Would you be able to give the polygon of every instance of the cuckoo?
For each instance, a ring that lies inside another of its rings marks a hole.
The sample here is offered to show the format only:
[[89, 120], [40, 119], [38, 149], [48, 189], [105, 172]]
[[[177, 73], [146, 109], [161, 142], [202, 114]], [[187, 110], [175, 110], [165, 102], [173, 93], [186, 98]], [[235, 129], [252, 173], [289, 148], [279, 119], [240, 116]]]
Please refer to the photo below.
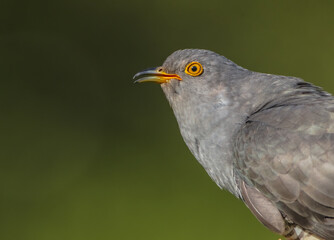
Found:
[[239, 66], [223, 56], [208, 50], [193, 49], [177, 50], [167, 58], [161, 67], [145, 70], [134, 75], [135, 82], [154, 82], [159, 83], [174, 113], [182, 136], [189, 149], [217, 185], [241, 199], [260, 222], [274, 232], [282, 235], [289, 239], [319, 239], [334, 240], [334, 97], [320, 88], [299, 78], [254, 72]]

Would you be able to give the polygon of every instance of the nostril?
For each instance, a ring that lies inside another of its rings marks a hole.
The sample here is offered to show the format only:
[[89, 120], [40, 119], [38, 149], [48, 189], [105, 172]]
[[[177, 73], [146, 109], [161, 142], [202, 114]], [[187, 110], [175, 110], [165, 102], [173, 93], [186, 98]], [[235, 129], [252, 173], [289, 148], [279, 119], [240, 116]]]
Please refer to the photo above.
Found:
[[162, 70], [164, 69], [160, 68], [159, 67], [158, 72], [162, 72]]

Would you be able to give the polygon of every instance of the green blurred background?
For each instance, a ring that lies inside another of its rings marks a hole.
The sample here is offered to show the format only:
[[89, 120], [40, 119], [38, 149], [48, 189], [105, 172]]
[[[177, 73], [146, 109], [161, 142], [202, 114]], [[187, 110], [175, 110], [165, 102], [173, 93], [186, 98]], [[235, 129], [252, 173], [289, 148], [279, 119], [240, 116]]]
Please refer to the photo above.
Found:
[[189, 239], [193, 240], [214, 239], [277, 239], [278, 237], [267, 230], [253, 217], [243, 203], [215, 185], [187, 149], [179, 133], [175, 119], [162, 92], [157, 84], [133, 85], [132, 76], [141, 69], [160, 65], [169, 54], [180, 48], [204, 48], [219, 52], [242, 66], [257, 71], [297, 76], [321, 86], [333, 93], [334, 59], [334, 1], [252, 1], [192, 0], [167, 1], [71, 0], [46, 1], [0, 0], [0, 7], [0, 174], [0, 240], [49, 240], [162, 239]]

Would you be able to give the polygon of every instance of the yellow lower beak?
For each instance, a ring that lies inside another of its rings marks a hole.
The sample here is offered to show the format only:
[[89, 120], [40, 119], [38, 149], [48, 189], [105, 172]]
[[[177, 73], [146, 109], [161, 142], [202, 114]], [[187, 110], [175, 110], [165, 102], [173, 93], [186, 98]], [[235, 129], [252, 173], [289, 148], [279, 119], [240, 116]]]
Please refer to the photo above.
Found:
[[180, 76], [176, 74], [169, 74], [164, 72], [161, 67], [157, 67], [159, 68], [154, 68], [142, 71], [135, 74], [133, 78], [136, 81], [133, 83], [151, 82], [164, 83], [168, 82], [172, 79], [176, 79], [180, 81], [182, 80]]

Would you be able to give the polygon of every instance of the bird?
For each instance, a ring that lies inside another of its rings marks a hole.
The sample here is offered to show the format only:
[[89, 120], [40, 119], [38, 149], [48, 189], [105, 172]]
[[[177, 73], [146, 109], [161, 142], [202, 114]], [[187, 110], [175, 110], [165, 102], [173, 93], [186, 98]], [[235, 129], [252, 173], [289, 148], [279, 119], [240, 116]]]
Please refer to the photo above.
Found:
[[301, 78], [255, 72], [242, 67], [222, 55], [209, 50], [197, 49], [184, 49], [176, 51], [166, 58], [162, 66], [141, 71], [134, 75], [135, 83], [152, 82], [159, 83], [173, 111], [183, 138], [190, 151], [212, 179], [220, 188], [228, 191], [243, 201], [257, 219], [270, 230], [290, 240], [322, 239], [334, 240], [334, 97], [321, 88], [303, 80]]

